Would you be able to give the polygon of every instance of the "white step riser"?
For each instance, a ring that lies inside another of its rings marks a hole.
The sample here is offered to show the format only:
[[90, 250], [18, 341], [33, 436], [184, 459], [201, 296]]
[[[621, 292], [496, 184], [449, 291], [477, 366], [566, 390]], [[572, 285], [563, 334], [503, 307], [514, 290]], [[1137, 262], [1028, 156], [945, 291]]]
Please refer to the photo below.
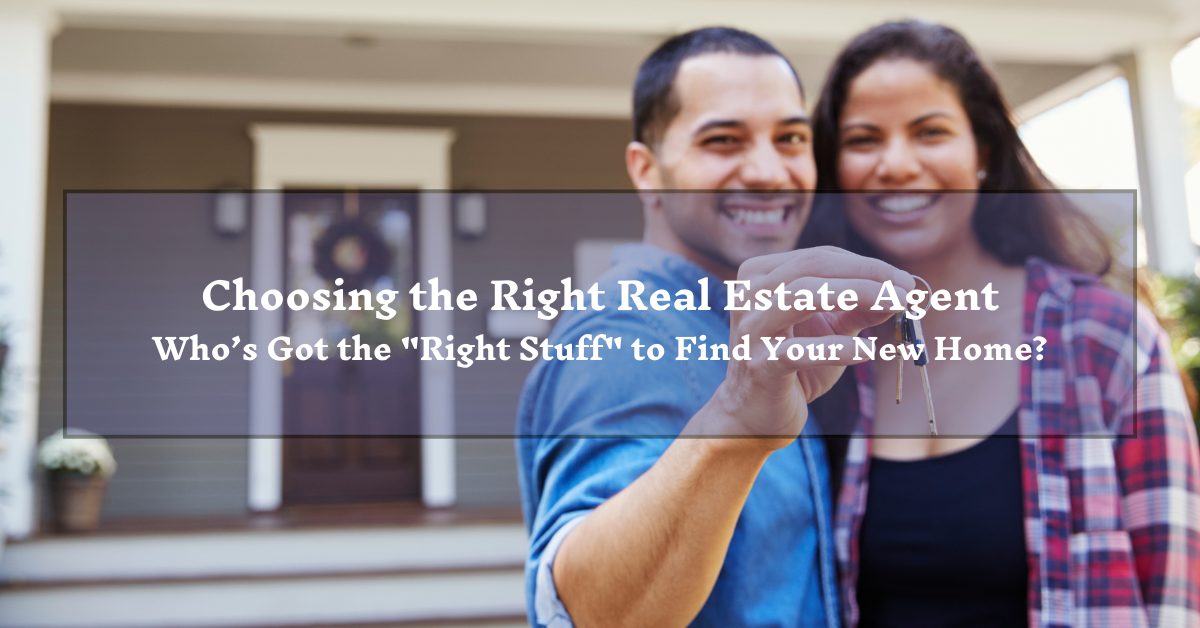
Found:
[[0, 592], [0, 626], [42, 627], [169, 626], [231, 626], [418, 621], [437, 619], [459, 620], [468, 625], [473, 617], [519, 617], [523, 615], [523, 576], [520, 570], [492, 572], [424, 575], [403, 575], [275, 580], [242, 580], [130, 585], [98, 585], [18, 589]]
[[285, 574], [358, 573], [473, 568], [519, 567], [524, 559], [526, 539], [521, 525], [465, 526], [391, 529], [385, 528], [205, 533], [46, 539], [8, 545], [0, 559], [0, 583], [21, 583], [266, 576]]

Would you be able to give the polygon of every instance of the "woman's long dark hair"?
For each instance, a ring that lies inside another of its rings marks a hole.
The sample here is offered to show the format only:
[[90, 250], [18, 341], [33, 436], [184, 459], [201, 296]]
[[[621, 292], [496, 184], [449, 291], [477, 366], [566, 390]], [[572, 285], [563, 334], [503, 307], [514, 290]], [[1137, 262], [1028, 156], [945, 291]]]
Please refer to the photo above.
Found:
[[[1006, 265], [1021, 265], [1034, 256], [1058, 265], [1101, 276], [1111, 272], [1113, 261], [1109, 242], [1104, 233], [1063, 194], [1057, 191], [1037, 166], [1019, 136], [1007, 104], [993, 76], [964, 37], [949, 27], [928, 22], [908, 20], [884, 23], [856, 36], [834, 61], [814, 114], [814, 147], [820, 196], [800, 243], [800, 247], [831, 244], [862, 254], [877, 256], [868, 243], [851, 228], [838, 201], [837, 193], [840, 122], [852, 81], [874, 64], [882, 60], [907, 59], [923, 63], [956, 90], [978, 145], [988, 159], [973, 219], [973, 231], [984, 249]], [[849, 435], [849, 409], [856, 405], [853, 373], [848, 371], [831, 390], [813, 403], [813, 414], [827, 434], [834, 491], [838, 490], [846, 441], [836, 435]], [[1008, 193], [1021, 193], [1020, 203]]]

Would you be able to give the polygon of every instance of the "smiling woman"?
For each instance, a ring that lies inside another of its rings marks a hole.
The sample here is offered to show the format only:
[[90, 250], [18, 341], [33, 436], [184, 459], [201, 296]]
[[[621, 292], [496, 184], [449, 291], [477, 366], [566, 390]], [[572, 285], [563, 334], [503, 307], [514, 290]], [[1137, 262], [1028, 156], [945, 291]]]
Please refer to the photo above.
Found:
[[[943, 289], [963, 289], [986, 284], [996, 287], [996, 309], [939, 312], [929, 325], [943, 330], [936, 358], [921, 373], [937, 384], [925, 403], [937, 407], [941, 437], [923, 437], [926, 407], [900, 392], [912, 364], [879, 358], [847, 375], [813, 407], [813, 416], [852, 417], [854, 438], [846, 451], [836, 523], [846, 625], [1057, 625], [1127, 623], [1152, 626], [1200, 623], [1200, 547], [1190, 540], [1200, 535], [1200, 521], [1170, 516], [1173, 508], [1126, 508], [1169, 493], [1184, 501], [1200, 499], [1200, 449], [1161, 329], [1130, 297], [1107, 288], [1101, 277], [1111, 270], [1110, 245], [1098, 228], [1048, 182], [1022, 143], [994, 78], [961, 34], [939, 24], [907, 21], [882, 24], [856, 37], [834, 62], [815, 115], [819, 188], [849, 192], [821, 207], [807, 244], [843, 244], [855, 252], [881, 257]], [[1078, 437], [1103, 434], [1103, 442]]]

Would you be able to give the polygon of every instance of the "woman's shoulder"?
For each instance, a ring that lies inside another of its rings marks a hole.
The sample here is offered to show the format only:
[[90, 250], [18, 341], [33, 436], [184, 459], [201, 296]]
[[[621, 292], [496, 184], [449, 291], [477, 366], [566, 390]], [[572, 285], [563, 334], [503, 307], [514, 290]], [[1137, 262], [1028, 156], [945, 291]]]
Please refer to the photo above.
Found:
[[1127, 290], [1095, 275], [1051, 264], [1041, 259], [1032, 259], [1027, 265], [1031, 289], [1039, 296], [1049, 293], [1062, 308], [1062, 317], [1054, 317], [1074, 341], [1085, 343], [1091, 353], [1101, 352], [1108, 355], [1109, 359], [1128, 361], [1131, 365], [1141, 361], [1136, 360], [1137, 354], [1151, 354], [1162, 340], [1163, 329], [1157, 318], [1147, 306], [1135, 299], [1136, 290], [1131, 277]]
[[1120, 285], [1120, 281], [1106, 280], [1096, 275], [1053, 264], [1039, 258], [1031, 258], [1026, 265], [1031, 291], [1040, 296], [1048, 293], [1069, 310], [1066, 322], [1088, 323], [1118, 330], [1139, 331], [1157, 330], [1159, 326], [1155, 317], [1146, 307], [1135, 299], [1136, 287], [1131, 274], [1127, 287]]

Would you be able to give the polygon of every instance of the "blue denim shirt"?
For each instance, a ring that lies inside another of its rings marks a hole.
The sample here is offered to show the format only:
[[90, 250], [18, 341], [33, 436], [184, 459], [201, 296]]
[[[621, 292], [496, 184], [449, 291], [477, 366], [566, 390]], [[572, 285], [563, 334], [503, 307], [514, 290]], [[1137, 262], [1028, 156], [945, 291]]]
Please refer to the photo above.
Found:
[[[570, 625], [570, 619], [557, 596], [549, 566], [566, 532], [600, 504], [633, 482], [656, 462], [689, 419], [708, 401], [726, 374], [726, 361], [675, 360], [676, 337], [705, 335], [709, 343], [728, 343], [730, 319], [724, 309], [724, 289], [719, 280], [686, 260], [648, 245], [630, 245], [616, 250], [613, 268], [600, 279], [606, 309], [565, 313], [551, 335], [551, 342], [572, 343], [588, 333], [622, 336], [626, 349], [634, 339], [664, 345], [667, 355], [660, 361], [637, 361], [629, 350], [606, 354], [602, 361], [539, 361], [526, 383], [519, 407], [517, 450], [525, 521], [530, 540], [526, 569], [527, 608], [534, 625]], [[807, 436], [771, 455], [757, 478], [739, 517], [722, 570], [706, 603], [693, 623], [698, 626], [839, 626], [830, 514], [828, 468], [821, 439]], [[701, 278], [709, 278], [711, 311], [618, 312], [619, 279], [639, 279], [650, 289], [695, 290]], [[816, 421], [808, 421], [804, 435], [816, 436]]]

